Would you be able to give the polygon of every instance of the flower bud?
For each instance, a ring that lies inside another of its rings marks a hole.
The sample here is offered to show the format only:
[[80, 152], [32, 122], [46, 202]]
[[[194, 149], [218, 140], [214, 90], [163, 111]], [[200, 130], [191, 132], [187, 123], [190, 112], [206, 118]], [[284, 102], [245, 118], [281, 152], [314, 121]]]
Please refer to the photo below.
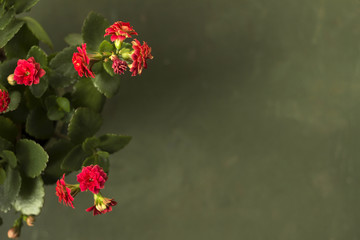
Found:
[[19, 237], [20, 236], [20, 232], [18, 227], [13, 227], [9, 229], [8, 232], [8, 238], [13, 239], [15, 239]]
[[8, 83], [13, 86], [17, 83], [15, 81], [14, 78], [14, 74], [10, 74], [7, 78]]
[[27, 216], [26, 221], [27, 225], [30, 226], [34, 226], [35, 219], [34, 216], [29, 215], [31, 216]]
[[115, 46], [117, 50], [118, 48], [118, 51], [121, 47], [122, 43], [122, 41], [118, 39], [116, 40], [115, 41]]

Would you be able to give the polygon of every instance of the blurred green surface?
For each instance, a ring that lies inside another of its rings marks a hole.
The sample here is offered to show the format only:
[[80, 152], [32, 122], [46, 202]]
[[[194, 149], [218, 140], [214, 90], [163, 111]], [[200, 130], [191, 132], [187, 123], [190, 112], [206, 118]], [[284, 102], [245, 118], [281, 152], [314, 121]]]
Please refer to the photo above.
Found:
[[[108, 102], [104, 110], [105, 120], [101, 133], [112, 132], [132, 135], [133, 139], [129, 146], [112, 157], [110, 177], [103, 195], [117, 199], [118, 204], [110, 214], [94, 217], [83, 210], [93, 204], [91, 194], [83, 194], [76, 198], [76, 210], [59, 205], [52, 186], [47, 188], [45, 205], [35, 227], [23, 229], [23, 239], [75, 240], [79, 239], [174, 240], [239, 240], [353, 240], [360, 239], [360, 152], [359, 148], [360, 118], [360, 2], [356, 0], [215, 0], [203, 1], [177, 0], [129, 1], [41, 0], [31, 13], [46, 28], [58, 51], [66, 45], [63, 39], [68, 33], [80, 32], [82, 22], [91, 9], [104, 15], [112, 22], [119, 20], [131, 22], [139, 34], [138, 39], [147, 41], [153, 49], [154, 59], [140, 77], [124, 76], [120, 93]], [[8, 221], [1, 228], [1, 240], [8, 226]], [[5, 221], [14, 218], [10, 213]]]

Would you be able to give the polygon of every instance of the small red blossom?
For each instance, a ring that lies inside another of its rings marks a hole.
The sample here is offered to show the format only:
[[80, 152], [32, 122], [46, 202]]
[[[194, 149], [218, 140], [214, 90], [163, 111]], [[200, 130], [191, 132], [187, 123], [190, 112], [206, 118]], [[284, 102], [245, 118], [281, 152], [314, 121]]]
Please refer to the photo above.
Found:
[[41, 68], [39, 63], [36, 63], [34, 57], [30, 57], [30, 58], [26, 60], [24, 59], [19, 59], [17, 63], [17, 67], [15, 68], [14, 75], [14, 79], [17, 83], [18, 84], [23, 84], [28, 86], [39, 83], [41, 77], [45, 75], [46, 71]]
[[80, 184], [80, 190], [83, 191], [89, 190], [95, 194], [99, 193], [100, 189], [104, 188], [104, 185], [108, 178], [107, 175], [100, 166], [96, 165], [89, 165], [91, 166], [83, 167], [81, 172], [77, 175], [77, 180]]
[[134, 51], [131, 55], [133, 62], [129, 67], [130, 67], [130, 72], [132, 72], [132, 76], [135, 76], [142, 73], [143, 68], [147, 68], [147, 65], [146, 60], [149, 59], [153, 59], [153, 57], [151, 54], [151, 47], [148, 46], [146, 42], [145, 43], [144, 41], [142, 46], [139, 41], [136, 39], [132, 42], [132, 46], [134, 50]]
[[112, 211], [112, 206], [114, 206], [118, 203], [112, 199], [106, 198], [101, 196], [101, 194], [97, 194], [95, 195], [94, 196], [94, 206], [91, 207], [85, 210], [88, 212], [94, 211], [93, 212], [93, 216], [107, 213], [108, 212]]
[[127, 22], [118, 21], [105, 30], [105, 33], [104, 37], [108, 35], [111, 35], [111, 41], [117, 41], [115, 40], [123, 41], [127, 38], [131, 38], [131, 35], [138, 35], [130, 24], [131, 23]]
[[73, 54], [72, 61], [73, 64], [75, 69], [78, 73], [78, 74], [81, 78], [84, 74], [86, 77], [90, 77], [95, 78], [92, 71], [89, 68], [90, 59], [89, 58], [86, 51], [86, 43], [83, 43], [81, 47], [77, 47], [78, 52]]
[[117, 56], [112, 56], [114, 57], [111, 57], [112, 62], [113, 61], [112, 67], [114, 71], [115, 74], [119, 74], [119, 75], [123, 74], [126, 70], [127, 69], [127, 65], [126, 61], [120, 60]]
[[65, 183], [65, 175], [64, 173], [62, 179], [59, 179], [56, 184], [56, 194], [59, 198], [59, 202], [60, 204], [62, 200], [63, 202], [63, 204], [71, 207], [74, 208], [73, 203], [74, 198], [77, 193], [79, 192], [79, 188], [78, 185], [74, 185], [68, 184]]
[[8, 108], [10, 101], [9, 95], [7, 91], [3, 90], [0, 89], [0, 113], [5, 112]]

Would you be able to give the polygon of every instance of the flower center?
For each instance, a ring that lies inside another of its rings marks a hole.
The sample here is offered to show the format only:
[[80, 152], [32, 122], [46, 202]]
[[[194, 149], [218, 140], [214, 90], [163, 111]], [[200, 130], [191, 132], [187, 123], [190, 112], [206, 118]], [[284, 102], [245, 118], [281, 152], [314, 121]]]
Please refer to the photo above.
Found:
[[30, 75], [30, 73], [31, 72], [27, 71], [25, 73], [26, 76]]

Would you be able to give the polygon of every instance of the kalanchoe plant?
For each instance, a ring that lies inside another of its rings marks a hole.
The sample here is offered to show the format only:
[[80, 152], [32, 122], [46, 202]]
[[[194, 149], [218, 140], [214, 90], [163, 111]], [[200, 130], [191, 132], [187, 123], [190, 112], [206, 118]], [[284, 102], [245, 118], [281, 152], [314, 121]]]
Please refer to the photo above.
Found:
[[[84, 21], [81, 34], [71, 34], [64, 40], [70, 45], [59, 52], [48, 54], [39, 46], [39, 42], [46, 43], [52, 50], [52, 43], [46, 32], [36, 20], [30, 17], [19, 17], [18, 14], [29, 11], [39, 0], [0, 0], [0, 154], [0, 211], [5, 213], [12, 209], [20, 214], [7, 234], [9, 238], [19, 238], [23, 222], [32, 227], [36, 216], [40, 213], [44, 200], [44, 184], [56, 184], [54, 191], [62, 204], [74, 208], [74, 197], [81, 192], [92, 192], [94, 199], [94, 205], [85, 210], [96, 215], [110, 212], [117, 203], [114, 199], [103, 197], [101, 193], [108, 178], [110, 155], [120, 150], [128, 144], [132, 137], [126, 135], [112, 134], [96, 135], [102, 124], [101, 112], [107, 98], [114, 96], [120, 87], [121, 79], [128, 69], [132, 76], [140, 75], [147, 66], [147, 61], [152, 58], [151, 49], [145, 41], [141, 44], [139, 40], [132, 38], [139, 35], [128, 22], [118, 21], [111, 25], [105, 18], [98, 14], [91, 12]], [[65, 175], [77, 171], [77, 184], [69, 184], [65, 182]]]

